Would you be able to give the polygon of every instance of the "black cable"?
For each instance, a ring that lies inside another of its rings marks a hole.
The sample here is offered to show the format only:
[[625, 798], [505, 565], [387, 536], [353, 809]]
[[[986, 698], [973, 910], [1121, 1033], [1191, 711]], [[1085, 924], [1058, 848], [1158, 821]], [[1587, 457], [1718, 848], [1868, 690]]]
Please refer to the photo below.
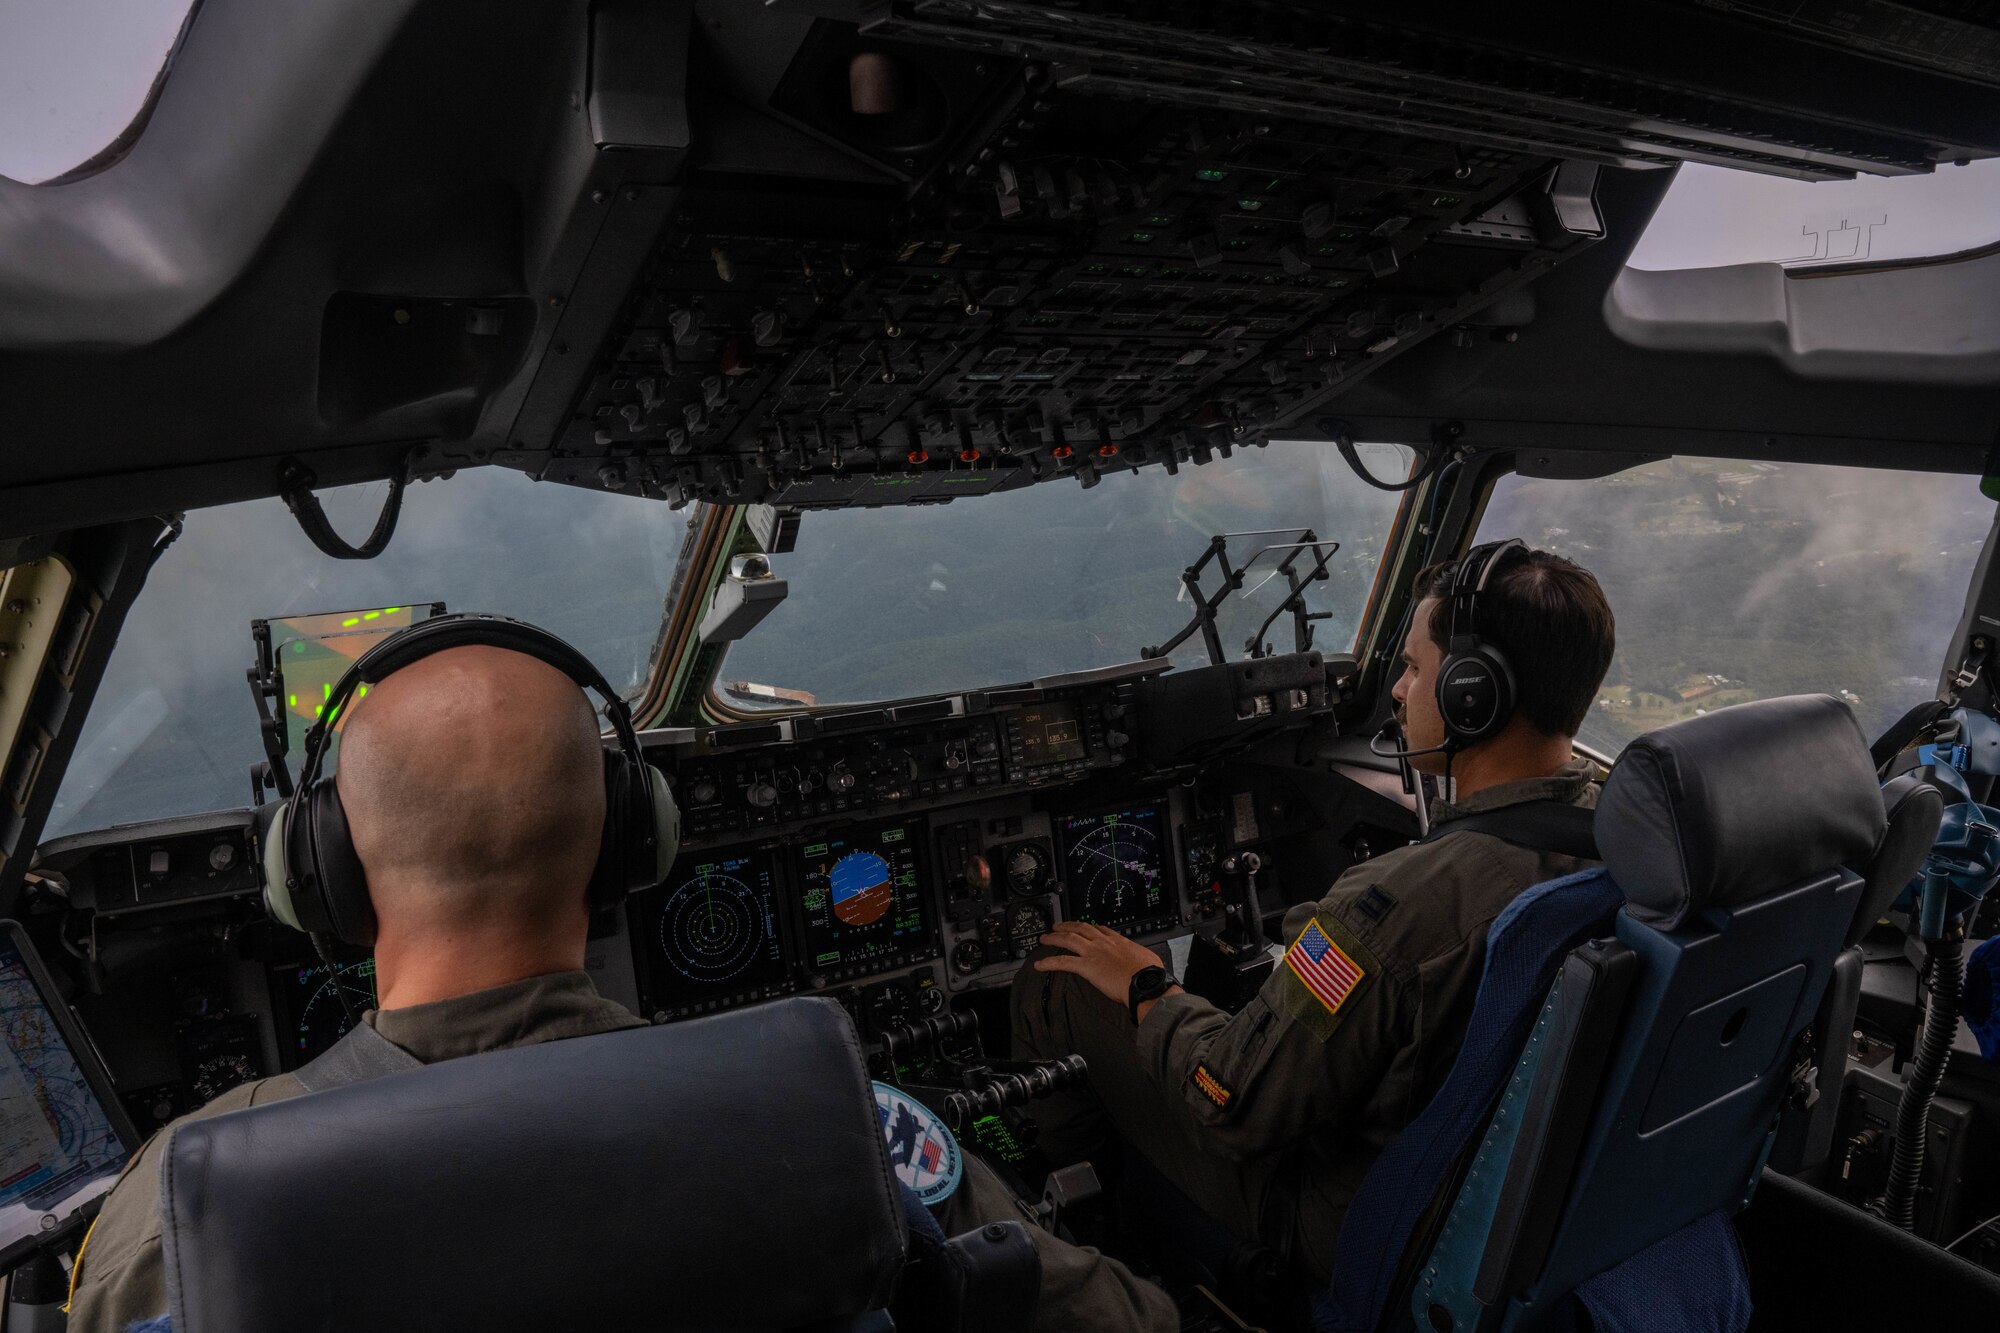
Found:
[[1957, 1027], [1965, 973], [1962, 940], [1948, 939], [1931, 944], [1930, 1006], [1898, 1107], [1887, 1186], [1883, 1201], [1883, 1216], [1904, 1231], [1914, 1230], [1916, 1197], [1923, 1170], [1930, 1109], [1941, 1084]]
[[1346, 462], [1357, 477], [1369, 486], [1379, 490], [1395, 493], [1411, 490], [1420, 485], [1441, 467], [1449, 450], [1442, 444], [1434, 442], [1418, 470], [1406, 481], [1394, 483], [1382, 481], [1370, 473], [1359, 459], [1350, 430], [1344, 421], [1328, 420], [1321, 423]]
[[1948, 1244], [1941, 1247], [1947, 1252], [1953, 1251], [1958, 1246], [1993, 1224], [2000, 1221], [2000, 1214], [1995, 1214], [1980, 1221]]
[[349, 543], [335, 532], [312, 488], [316, 483], [315, 474], [302, 464], [291, 460], [281, 471], [282, 497], [304, 533], [322, 553], [336, 559], [373, 559], [384, 550], [395, 532], [408, 473], [407, 467], [401, 468], [389, 478], [390, 490], [375, 525], [367, 538], [358, 546]]

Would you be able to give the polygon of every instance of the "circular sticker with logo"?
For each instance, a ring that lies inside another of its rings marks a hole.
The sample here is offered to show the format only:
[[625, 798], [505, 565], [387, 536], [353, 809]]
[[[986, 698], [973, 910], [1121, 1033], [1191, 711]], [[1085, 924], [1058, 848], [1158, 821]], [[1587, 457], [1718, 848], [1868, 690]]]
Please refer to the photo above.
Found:
[[950, 1130], [927, 1107], [900, 1090], [878, 1081], [872, 1083], [878, 1117], [888, 1145], [890, 1163], [898, 1179], [915, 1193], [920, 1202], [927, 1206], [939, 1205], [956, 1190], [962, 1175], [961, 1150]]

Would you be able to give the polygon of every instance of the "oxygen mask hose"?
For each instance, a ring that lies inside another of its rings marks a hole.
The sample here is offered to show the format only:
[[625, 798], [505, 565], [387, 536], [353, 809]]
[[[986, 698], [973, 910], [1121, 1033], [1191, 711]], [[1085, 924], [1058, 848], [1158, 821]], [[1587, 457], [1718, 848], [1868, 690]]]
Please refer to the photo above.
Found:
[[1962, 939], [1946, 938], [1931, 944], [1928, 1012], [1897, 1111], [1891, 1159], [1882, 1211], [1888, 1221], [1906, 1231], [1914, 1230], [1916, 1197], [1923, 1170], [1930, 1110], [1942, 1081], [1959, 1020], [1965, 970]]
[[1966, 971], [1964, 954], [1965, 922], [2000, 877], [2000, 810], [1968, 802], [1947, 807], [1923, 867], [1898, 901], [1924, 951], [1928, 998], [1926, 1015], [1897, 1110], [1886, 1191], [1870, 1208], [1904, 1231], [1914, 1231], [1917, 1194], [1922, 1178], [1930, 1111], [1946, 1070], [1963, 1005]]

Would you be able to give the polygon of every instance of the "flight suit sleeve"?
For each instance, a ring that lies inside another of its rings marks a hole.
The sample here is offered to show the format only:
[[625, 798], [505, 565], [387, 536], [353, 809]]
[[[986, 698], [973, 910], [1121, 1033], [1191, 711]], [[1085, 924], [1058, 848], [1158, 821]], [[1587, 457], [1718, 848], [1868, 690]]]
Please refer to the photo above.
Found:
[[1283, 1149], [1313, 1130], [1335, 1123], [1369, 1097], [1409, 1040], [1412, 1018], [1408, 979], [1388, 967], [1353, 924], [1350, 901], [1366, 890], [1337, 888], [1327, 899], [1294, 907], [1284, 921], [1286, 953], [1255, 997], [1234, 1016], [1191, 994], [1171, 995], [1158, 1003], [1137, 1030], [1141, 1061], [1207, 1147], [1230, 1160], [1248, 1160]]
[[129, 1164], [105, 1200], [84, 1245], [69, 1308], [68, 1333], [121, 1333], [132, 1323], [159, 1317], [168, 1311], [159, 1215], [160, 1153], [166, 1137], [164, 1131], [147, 1142]]
[[277, 1075], [237, 1087], [155, 1133], [132, 1158], [105, 1199], [76, 1263], [67, 1324], [68, 1333], [123, 1333], [131, 1324], [158, 1318], [168, 1313], [161, 1219], [161, 1164], [172, 1131], [183, 1123], [301, 1094], [305, 1088], [289, 1075]]

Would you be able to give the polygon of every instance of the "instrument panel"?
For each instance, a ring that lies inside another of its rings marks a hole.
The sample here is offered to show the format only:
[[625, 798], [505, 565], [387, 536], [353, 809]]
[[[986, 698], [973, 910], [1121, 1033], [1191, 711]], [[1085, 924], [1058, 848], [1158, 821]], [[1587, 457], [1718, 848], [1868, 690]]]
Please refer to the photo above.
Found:
[[[1053, 923], [1089, 919], [1151, 944], [1220, 917], [1219, 848], [1236, 840], [1214, 799], [1197, 796], [1198, 755], [1324, 715], [1327, 690], [1296, 706], [1292, 678], [1317, 679], [1321, 659], [1305, 654], [1287, 668], [1164, 670], [1158, 661], [901, 704], [640, 734], [647, 759], [665, 774], [685, 812], [683, 849], [666, 881], [629, 897], [613, 933], [589, 941], [585, 964], [602, 994], [660, 1023], [803, 992], [827, 994], [850, 1008], [864, 1041], [953, 1007], [954, 998], [1004, 989]], [[372, 960], [349, 950], [329, 968], [303, 939], [268, 922], [262, 901], [260, 828], [252, 810], [156, 820], [53, 840], [39, 848], [29, 913], [60, 912], [68, 952], [104, 968], [78, 1006], [136, 1119], [151, 1128], [244, 1080], [304, 1064], [332, 1045], [375, 999]]]
[[632, 898], [630, 935], [642, 1010], [656, 1021], [670, 1021], [804, 990], [827, 990], [913, 970], [913, 1016], [938, 1011], [951, 992], [1005, 985], [1048, 928], [1061, 919], [1091, 920], [1148, 941], [1181, 929], [1208, 915], [1183, 886], [1196, 882], [1174, 849], [1179, 792], [1170, 791], [1144, 801], [1076, 803], [1071, 793], [1002, 797], [952, 810], [947, 818], [854, 822], [802, 839], [684, 854], [667, 883]]

